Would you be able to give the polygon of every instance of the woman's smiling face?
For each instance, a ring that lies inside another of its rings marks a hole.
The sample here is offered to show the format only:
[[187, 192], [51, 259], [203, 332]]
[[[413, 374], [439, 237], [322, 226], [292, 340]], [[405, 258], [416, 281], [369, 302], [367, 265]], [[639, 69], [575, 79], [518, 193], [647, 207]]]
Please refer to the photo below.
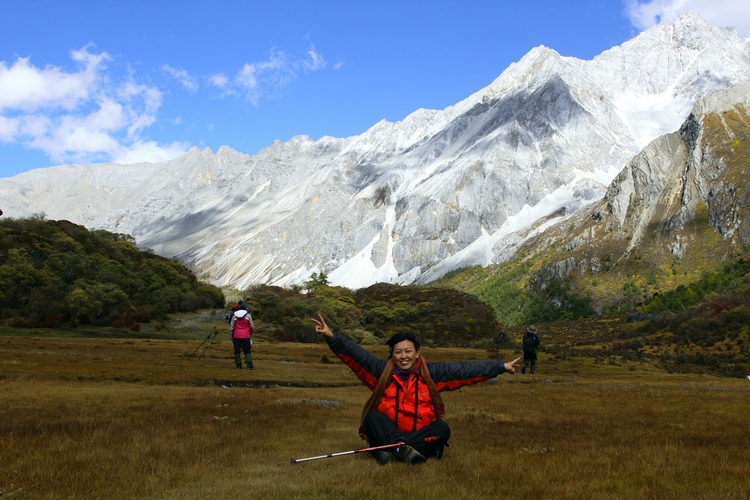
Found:
[[394, 345], [391, 357], [396, 367], [403, 372], [410, 372], [414, 366], [419, 356], [419, 351], [415, 348], [414, 343], [408, 340], [405, 340]]

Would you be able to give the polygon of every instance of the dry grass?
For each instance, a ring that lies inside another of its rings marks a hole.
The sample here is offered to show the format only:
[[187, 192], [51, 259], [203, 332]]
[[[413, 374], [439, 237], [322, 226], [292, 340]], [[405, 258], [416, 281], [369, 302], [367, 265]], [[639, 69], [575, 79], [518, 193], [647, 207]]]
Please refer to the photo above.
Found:
[[[358, 416], [368, 393], [324, 345], [283, 344], [257, 341], [254, 350], [257, 371], [234, 370], [230, 342], [211, 345], [202, 359], [189, 357], [203, 338], [194, 341], [19, 337], [0, 336], [0, 494], [5, 498], [376, 498], [407, 495], [422, 498], [749, 498], [750, 381], [698, 375], [668, 375], [648, 366], [625, 362], [619, 366], [599, 363], [587, 358], [553, 359], [542, 354], [537, 376], [504, 375], [493, 381], [444, 395], [453, 436], [444, 459], [413, 468], [399, 463], [381, 467], [364, 454], [292, 464], [288, 460], [363, 447], [357, 435]], [[484, 359], [488, 352], [476, 349], [423, 349], [429, 360]], [[506, 359], [515, 353], [500, 351]], [[334, 363], [321, 362], [324, 354]]]

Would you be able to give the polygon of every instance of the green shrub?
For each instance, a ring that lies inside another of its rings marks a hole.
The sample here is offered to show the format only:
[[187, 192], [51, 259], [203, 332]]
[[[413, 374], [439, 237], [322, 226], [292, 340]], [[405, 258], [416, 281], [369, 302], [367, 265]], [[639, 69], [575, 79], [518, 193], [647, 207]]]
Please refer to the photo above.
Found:
[[0, 310], [5, 318], [24, 316], [24, 321], [12, 321], [16, 325], [31, 327], [49, 325], [88, 323], [104, 326], [110, 325], [123, 313], [131, 314], [137, 310], [147, 310], [149, 315], [161, 317], [168, 313], [179, 311], [193, 311], [199, 308], [219, 307], [224, 303], [222, 291], [213, 285], [200, 283], [187, 268], [174, 259], [166, 259], [138, 249], [132, 237], [100, 230], [92, 231], [67, 221], [47, 221], [39, 216], [28, 219], [1, 219], [0, 224]]

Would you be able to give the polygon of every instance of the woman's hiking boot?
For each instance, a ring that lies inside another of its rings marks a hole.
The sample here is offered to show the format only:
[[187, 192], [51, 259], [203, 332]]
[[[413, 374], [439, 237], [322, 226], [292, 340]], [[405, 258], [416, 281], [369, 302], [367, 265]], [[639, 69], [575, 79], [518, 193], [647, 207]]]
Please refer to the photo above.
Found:
[[236, 363], [236, 367], [237, 369], [241, 369], [242, 368], [242, 364], [240, 363]]
[[412, 465], [423, 464], [426, 460], [426, 458], [409, 445], [402, 445], [396, 449], [396, 456], [400, 462], [406, 462]]
[[441, 442], [438, 446], [437, 445], [430, 456], [435, 459], [439, 460], [442, 458], [444, 451], [444, 447], [449, 445], [446, 443]]
[[381, 450], [377, 450], [372, 453], [379, 465], [385, 465], [396, 460], [396, 457], [389, 451]]

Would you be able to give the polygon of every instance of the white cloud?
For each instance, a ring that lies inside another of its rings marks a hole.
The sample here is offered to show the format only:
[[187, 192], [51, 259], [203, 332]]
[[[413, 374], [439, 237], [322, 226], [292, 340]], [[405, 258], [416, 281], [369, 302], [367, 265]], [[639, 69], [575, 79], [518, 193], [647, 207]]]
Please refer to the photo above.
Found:
[[128, 125], [127, 127], [128, 137], [132, 138], [136, 137], [139, 132], [155, 122], [158, 110], [161, 106], [162, 94], [158, 89], [144, 85], [137, 84], [131, 80], [122, 85], [118, 92], [118, 97], [126, 106], [126, 112], [128, 116]]
[[272, 51], [268, 61], [253, 63], [246, 63], [236, 75], [234, 83], [242, 89], [250, 101], [256, 104], [261, 97], [272, 95], [285, 87], [296, 78], [299, 71], [299, 64], [289, 59], [283, 51]]
[[10, 143], [14, 141], [18, 133], [19, 124], [17, 119], [13, 118], [10, 118], [0, 115], [0, 142]]
[[189, 148], [188, 144], [177, 142], [165, 145], [160, 145], [153, 141], [142, 142], [138, 141], [126, 148], [122, 147], [113, 158], [111, 162], [126, 164], [144, 162], [148, 162], [152, 163], [166, 161], [174, 158], [185, 152]]
[[267, 61], [247, 63], [240, 69], [231, 81], [222, 75], [211, 77], [217, 80], [216, 85], [224, 88], [226, 93], [234, 93], [233, 89], [244, 95], [251, 102], [256, 105], [263, 98], [273, 97], [283, 90], [303, 72], [319, 71], [326, 67], [326, 62], [323, 56], [311, 45], [304, 57], [300, 58], [291, 57], [283, 51], [272, 50]]
[[[164, 159], [172, 158], [186, 150], [186, 145], [174, 143], [162, 147], [153, 141], [146, 141], [139, 135], [155, 122], [162, 100], [162, 92], [157, 88], [139, 83], [130, 74], [119, 80], [106, 67], [105, 62], [112, 59], [107, 53], [93, 53], [86, 47], [80, 50], [71, 52], [71, 58], [78, 66], [77, 71], [69, 71], [53, 66], [41, 68], [32, 65], [29, 58], [19, 58], [11, 66], [0, 60], [0, 141], [7, 143], [20, 143], [29, 148], [42, 150], [55, 162], [91, 163], [101, 161], [148, 161], [155, 158]], [[175, 70], [172, 76], [182, 76], [182, 85], [190, 84], [190, 77]]]
[[97, 82], [99, 70], [103, 67], [103, 61], [110, 59], [108, 54], [89, 54], [85, 48], [80, 51], [72, 51], [71, 58], [82, 66], [80, 72], [68, 73], [57, 67], [51, 66], [40, 69], [31, 65], [29, 58], [20, 58], [10, 67], [0, 60], [0, 112], [7, 110], [16, 110], [31, 112], [45, 108], [73, 109], [88, 98]]
[[222, 88], [226, 87], [229, 81], [228, 77], [221, 73], [209, 76], [209, 81], [211, 85]]
[[312, 44], [307, 53], [309, 58], [309, 60], [304, 61], [304, 65], [305, 71], [315, 71], [326, 68], [326, 62], [324, 58], [320, 53], [316, 51], [315, 47]]
[[644, 2], [639, 0], [627, 0], [625, 10], [626, 14], [634, 26], [639, 29], [647, 29], [661, 22], [672, 23], [678, 14], [687, 10], [691, 10], [697, 13], [706, 20], [717, 27], [733, 26], [740, 35], [747, 36], [750, 32], [750, 8], [748, 8], [746, 0], [652, 0]]
[[186, 70], [179, 68], [174, 68], [169, 65], [164, 64], [161, 69], [175, 79], [184, 87], [192, 93], [196, 92], [198, 90], [199, 86], [196, 80], [192, 77], [189, 74]]
[[27, 115], [16, 119], [18, 124], [18, 134], [22, 136], [35, 137], [44, 136], [50, 128], [51, 119], [43, 115]]

